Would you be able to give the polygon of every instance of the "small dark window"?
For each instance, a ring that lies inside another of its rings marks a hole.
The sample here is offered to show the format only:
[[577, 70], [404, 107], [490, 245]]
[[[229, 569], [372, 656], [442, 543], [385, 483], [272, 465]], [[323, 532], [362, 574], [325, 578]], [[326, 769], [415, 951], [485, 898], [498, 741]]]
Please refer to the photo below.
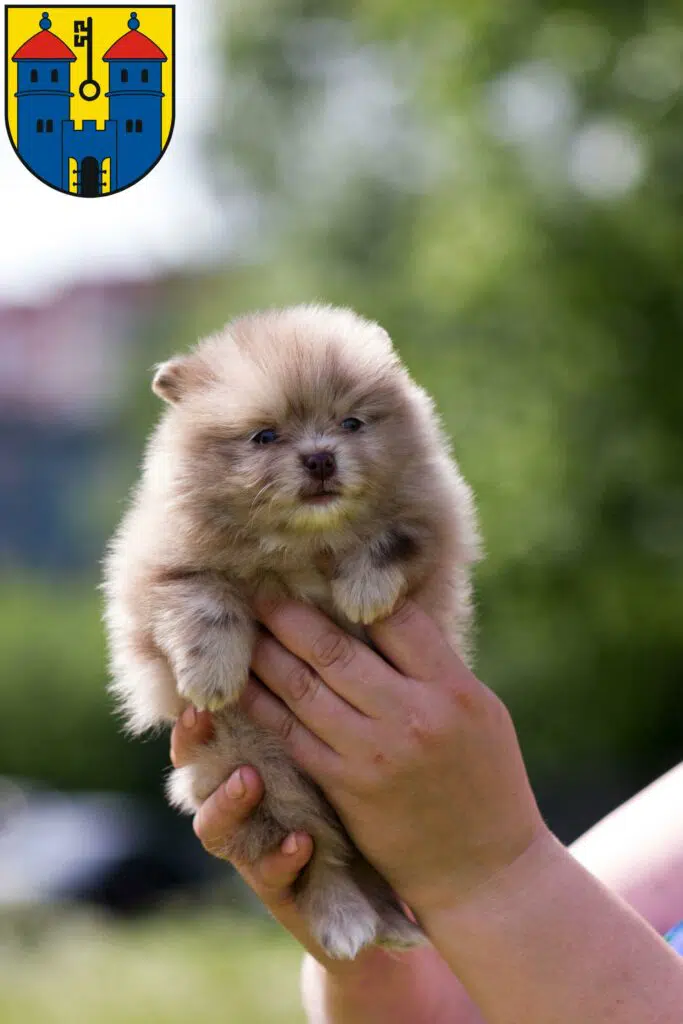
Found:
[[51, 69], [51, 82], [58, 82], [58, 71], [57, 69], [53, 69], [52, 71]]
[[133, 123], [132, 119], [128, 119], [127, 121], [126, 119], [126, 132], [130, 134], [133, 130]]
[[36, 69], [32, 69], [30, 73], [30, 79], [31, 83], [36, 83], [38, 80], [38, 72]]
[[47, 119], [45, 127], [46, 132], [50, 133], [53, 132], [53, 120], [51, 119]]
[[135, 123], [135, 129], [136, 133], [141, 133], [142, 131], [142, 120], [138, 119], [137, 119]]
[[122, 69], [121, 72], [121, 82], [128, 82], [128, 70], [126, 69]]
[[149, 72], [146, 68], [141, 70], [141, 81], [145, 83], [149, 82]]
[[43, 119], [38, 119], [36, 125], [36, 129], [38, 133], [42, 133], [43, 132], [44, 122], [43, 124]]

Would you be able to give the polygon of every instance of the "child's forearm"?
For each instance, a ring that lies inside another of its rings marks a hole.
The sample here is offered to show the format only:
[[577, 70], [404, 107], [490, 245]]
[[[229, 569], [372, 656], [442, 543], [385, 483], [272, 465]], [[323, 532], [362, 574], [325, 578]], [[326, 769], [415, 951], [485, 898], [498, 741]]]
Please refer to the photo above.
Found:
[[499, 878], [458, 906], [417, 913], [431, 940], [476, 1001], [487, 1024], [679, 1024], [683, 1018], [683, 962], [640, 917], [587, 871], [549, 834], [542, 837]]
[[303, 1004], [309, 1024], [483, 1024], [482, 1018], [449, 968], [433, 947], [428, 946], [406, 953], [393, 954], [376, 948], [365, 955], [362, 969], [353, 969], [332, 974], [307, 954], [304, 959], [301, 979]]

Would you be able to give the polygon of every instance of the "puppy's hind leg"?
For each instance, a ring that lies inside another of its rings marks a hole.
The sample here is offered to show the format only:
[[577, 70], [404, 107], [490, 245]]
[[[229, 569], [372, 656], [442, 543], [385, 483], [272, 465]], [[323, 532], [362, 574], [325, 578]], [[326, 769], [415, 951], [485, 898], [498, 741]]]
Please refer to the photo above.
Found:
[[381, 924], [378, 914], [352, 877], [347, 867], [335, 857], [327, 855], [324, 851], [316, 851], [295, 885], [296, 904], [315, 938], [329, 956], [336, 959], [352, 959], [365, 947], [373, 944], [376, 940]]
[[423, 944], [427, 939], [421, 928], [406, 916], [396, 895], [389, 884], [361, 854], [357, 852], [348, 868], [358, 887], [377, 913], [379, 921], [376, 943], [386, 948], [407, 949]]
[[236, 861], [253, 865], [265, 854], [275, 849], [291, 831], [306, 831], [313, 837], [314, 854], [294, 884], [295, 901], [311, 932], [330, 957], [351, 959], [364, 947], [374, 942], [381, 924], [379, 914], [350, 872], [348, 865], [357, 855], [334, 812], [312, 781], [304, 777], [286, 755], [276, 737], [255, 726], [241, 709], [232, 706], [214, 716], [214, 740], [198, 751], [196, 762], [172, 773], [168, 784], [172, 803], [192, 812], [240, 764], [252, 765], [263, 778], [265, 792], [262, 801], [240, 828], [230, 836], [224, 847], [225, 856]]

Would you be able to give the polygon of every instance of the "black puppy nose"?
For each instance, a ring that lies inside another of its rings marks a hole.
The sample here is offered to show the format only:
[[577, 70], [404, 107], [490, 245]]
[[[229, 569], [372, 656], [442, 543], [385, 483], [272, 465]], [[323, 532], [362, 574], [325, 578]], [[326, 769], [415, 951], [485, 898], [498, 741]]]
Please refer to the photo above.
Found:
[[301, 456], [305, 467], [311, 476], [324, 481], [332, 477], [336, 471], [336, 462], [333, 452], [325, 450]]

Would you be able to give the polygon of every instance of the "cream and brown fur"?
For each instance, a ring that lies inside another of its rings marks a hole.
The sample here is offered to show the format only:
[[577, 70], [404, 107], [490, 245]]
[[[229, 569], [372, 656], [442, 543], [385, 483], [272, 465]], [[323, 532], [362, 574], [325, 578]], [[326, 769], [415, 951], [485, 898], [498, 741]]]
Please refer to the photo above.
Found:
[[[467, 657], [470, 616], [469, 567], [478, 554], [472, 495], [453, 461], [430, 397], [409, 378], [383, 329], [342, 308], [302, 306], [239, 318], [183, 356], [159, 366], [152, 389], [170, 404], [148, 443], [141, 479], [106, 557], [105, 588], [113, 690], [134, 732], [173, 722], [188, 703], [217, 711], [215, 739], [198, 753], [196, 763], [172, 773], [168, 785], [171, 802], [191, 813], [240, 764], [253, 764], [265, 781], [265, 796], [255, 815], [230, 842], [226, 855], [253, 862], [295, 829], [311, 833], [315, 851], [297, 886], [297, 901], [315, 936], [332, 957], [351, 957], [371, 942], [404, 947], [419, 941], [422, 933], [404, 915], [389, 886], [360, 855], [321, 792], [286, 755], [278, 738], [255, 726], [234, 704], [246, 681], [256, 629], [249, 608], [256, 586], [265, 583], [319, 607], [343, 628], [365, 639], [364, 625], [388, 614], [402, 595], [409, 594], [445, 628], [460, 651]], [[320, 452], [328, 460], [327, 475], [311, 457]]]

